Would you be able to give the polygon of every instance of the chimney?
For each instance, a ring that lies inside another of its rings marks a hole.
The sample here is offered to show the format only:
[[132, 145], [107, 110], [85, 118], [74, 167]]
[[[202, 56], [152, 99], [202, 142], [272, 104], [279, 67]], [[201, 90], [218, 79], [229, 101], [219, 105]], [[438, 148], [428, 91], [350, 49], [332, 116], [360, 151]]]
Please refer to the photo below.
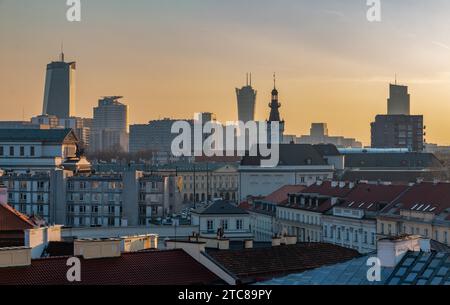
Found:
[[74, 241], [74, 256], [81, 256], [85, 259], [110, 258], [115, 257], [120, 257], [121, 253], [121, 239], [114, 239], [83, 239]]
[[426, 252], [427, 253], [431, 252], [431, 240], [426, 238], [421, 238], [419, 242], [420, 244], [420, 248], [422, 252]]
[[158, 236], [153, 234], [149, 234], [147, 235], [143, 235], [127, 237], [122, 237], [121, 246], [121, 251], [124, 252], [136, 252], [144, 250], [153, 249], [157, 249], [158, 247], [157, 243], [158, 237]]
[[0, 268], [17, 267], [31, 266], [31, 248], [27, 247], [9, 247], [7, 248], [0, 248]]
[[281, 245], [282, 239], [281, 237], [276, 236], [272, 238], [272, 247], [276, 247]]
[[420, 243], [421, 237], [416, 235], [412, 235], [410, 236], [404, 236], [396, 238], [388, 238], [379, 240], [377, 246], [378, 256], [381, 262], [382, 267], [395, 267], [401, 260], [408, 251], [414, 251], [416, 252], [421, 250], [421, 246]]
[[0, 204], [7, 204], [8, 202], [8, 192], [6, 187], [2, 185], [0, 185]]
[[245, 240], [244, 243], [244, 248], [247, 249], [252, 249], [253, 247], [253, 240], [251, 239], [247, 240]]

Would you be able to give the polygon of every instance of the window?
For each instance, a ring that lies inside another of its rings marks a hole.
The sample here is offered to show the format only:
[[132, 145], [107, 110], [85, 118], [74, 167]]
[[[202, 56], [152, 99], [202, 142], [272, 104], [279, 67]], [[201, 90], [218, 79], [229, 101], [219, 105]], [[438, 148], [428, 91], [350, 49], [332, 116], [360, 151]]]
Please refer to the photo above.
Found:
[[357, 242], [355, 243], [359, 242], [358, 236], [358, 232], [356, 230], [354, 233], [354, 242]]
[[14, 156], [15, 154], [14, 148], [15, 147], [11, 146], [9, 148], [9, 154], [10, 156]]
[[384, 234], [385, 232], [384, 223], [381, 223], [381, 234]]
[[92, 212], [94, 213], [98, 213], [99, 209], [98, 210], [98, 206], [92, 206]]
[[35, 148], [36, 147], [32, 146], [30, 148], [30, 156], [35, 156]]
[[221, 228], [225, 229], [223, 230], [228, 230], [228, 220], [221, 220]]
[[0, 146], [0, 156], [3, 156], [4, 154], [4, 147], [2, 146]]
[[372, 233], [371, 236], [371, 245], [375, 245], [375, 233]]
[[328, 236], [328, 227], [326, 226], [324, 226], [324, 237], [327, 238]]
[[80, 206], [79, 209], [80, 214], [81, 213], [85, 213], [86, 211], [86, 206]]
[[367, 244], [368, 242], [368, 235], [367, 231], [364, 231], [364, 243]]
[[20, 156], [22, 156], [22, 158], [25, 154], [25, 147], [21, 146], [20, 147]]
[[214, 224], [213, 220], [207, 220], [207, 230], [209, 231], [213, 231], [214, 229]]
[[237, 221], [236, 219], [236, 229], [238, 230], [242, 230], [243, 228], [243, 221], [242, 219], [238, 219]]

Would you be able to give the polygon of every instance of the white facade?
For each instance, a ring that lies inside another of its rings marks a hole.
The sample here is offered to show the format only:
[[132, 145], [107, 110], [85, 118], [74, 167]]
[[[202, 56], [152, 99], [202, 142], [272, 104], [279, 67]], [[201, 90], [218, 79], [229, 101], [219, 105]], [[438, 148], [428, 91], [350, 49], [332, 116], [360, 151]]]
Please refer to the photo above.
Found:
[[297, 237], [298, 241], [305, 242], [322, 242], [322, 214], [320, 213], [306, 210], [290, 208], [285, 206], [277, 206], [277, 218], [279, 225], [280, 233], [289, 235]]
[[239, 169], [240, 178], [239, 197], [241, 201], [245, 200], [248, 196], [266, 196], [282, 187], [286, 185], [310, 185], [318, 181], [329, 180], [333, 178], [334, 168], [332, 165], [320, 165], [318, 166], [278, 166], [274, 168], [263, 168], [259, 166], [240, 166]]
[[226, 214], [220, 215], [214, 214], [210, 215], [204, 214], [197, 214], [193, 213], [191, 216], [192, 226], [198, 226], [200, 235], [206, 237], [216, 237], [219, 228], [224, 228], [224, 237], [230, 239], [244, 239], [253, 238], [250, 228], [250, 217], [248, 214], [230, 215]]
[[377, 228], [375, 219], [369, 219], [365, 218], [365, 210], [352, 209], [340, 207], [334, 207], [332, 211], [332, 215], [323, 215], [323, 241], [345, 247], [354, 249], [363, 254], [370, 253], [376, 250], [376, 232]]

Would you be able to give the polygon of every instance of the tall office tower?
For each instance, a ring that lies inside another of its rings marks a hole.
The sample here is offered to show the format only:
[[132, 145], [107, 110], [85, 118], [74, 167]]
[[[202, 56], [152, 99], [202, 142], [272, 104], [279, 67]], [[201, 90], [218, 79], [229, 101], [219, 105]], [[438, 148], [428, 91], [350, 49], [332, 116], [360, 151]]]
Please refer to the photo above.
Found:
[[128, 106], [117, 101], [122, 98], [121, 96], [111, 96], [109, 97], [104, 97], [99, 100], [98, 107], [94, 108], [93, 124], [90, 141], [90, 147], [91, 151], [102, 151], [115, 150], [119, 149], [123, 151], [128, 151]]
[[269, 118], [267, 124], [268, 122], [268, 143], [271, 143], [271, 136], [272, 132], [271, 127], [271, 122], [279, 122], [279, 144], [284, 143], [283, 138], [285, 122], [281, 118], [279, 111], [280, 106], [281, 108], [281, 103], [279, 103], [278, 95], [278, 91], [276, 88], [276, 82], [275, 73], [274, 75], [274, 89], [272, 90], [271, 97], [271, 103], [269, 103], [269, 105], [270, 109], [271, 109]]
[[328, 130], [327, 123], [312, 123], [310, 131], [310, 135], [313, 137], [320, 138], [328, 137]]
[[424, 130], [423, 115], [377, 115], [375, 121], [371, 125], [371, 144], [372, 148], [407, 148], [412, 151], [421, 152], [424, 148]]
[[390, 84], [390, 96], [388, 100], [388, 115], [410, 115], [410, 96], [408, 93], [408, 87], [395, 84]]
[[53, 115], [59, 118], [68, 118], [74, 115], [75, 99], [75, 78], [76, 62], [64, 62], [64, 53], [61, 53], [60, 61], [50, 63], [47, 66], [44, 96], [43, 108], [42, 115]]
[[238, 117], [239, 121], [243, 121], [245, 123], [249, 121], [254, 121], [255, 117], [255, 109], [257, 92], [252, 87], [251, 74], [247, 74], [247, 82], [246, 86], [245, 86], [240, 89], [236, 88], [237, 99], [238, 109]]

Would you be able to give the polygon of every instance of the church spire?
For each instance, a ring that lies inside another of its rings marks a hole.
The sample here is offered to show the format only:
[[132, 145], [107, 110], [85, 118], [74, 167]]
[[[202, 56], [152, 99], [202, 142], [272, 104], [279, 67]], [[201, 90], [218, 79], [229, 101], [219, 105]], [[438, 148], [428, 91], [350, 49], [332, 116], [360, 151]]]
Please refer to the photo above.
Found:
[[269, 106], [271, 110], [269, 120], [269, 122], [280, 122], [281, 120], [279, 109], [281, 106], [278, 99], [278, 91], [276, 87], [276, 75], [274, 72], [273, 76], [274, 84], [274, 88], [272, 91], [271, 104], [270, 102]]

